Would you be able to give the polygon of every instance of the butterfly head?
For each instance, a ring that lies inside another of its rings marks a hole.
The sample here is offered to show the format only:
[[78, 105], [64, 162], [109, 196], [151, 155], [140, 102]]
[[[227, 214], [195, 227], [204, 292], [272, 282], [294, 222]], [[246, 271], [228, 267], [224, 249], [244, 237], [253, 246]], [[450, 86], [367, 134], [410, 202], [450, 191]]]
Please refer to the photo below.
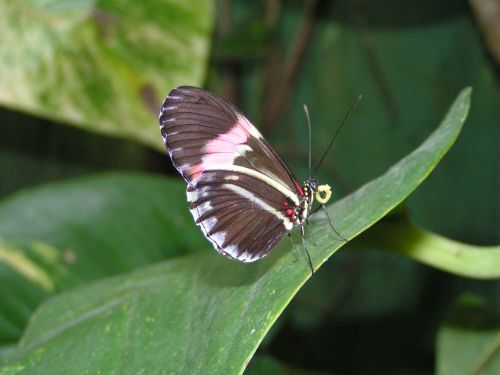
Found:
[[316, 180], [314, 179], [308, 179], [305, 184], [309, 187], [312, 192], [316, 192], [318, 188], [318, 184]]
[[322, 185], [318, 185], [317, 181], [314, 179], [310, 179], [305, 182], [305, 186], [311, 191], [315, 198], [318, 203], [322, 204], [326, 204], [329, 200], [331, 198], [332, 192], [331, 187], [327, 184]]

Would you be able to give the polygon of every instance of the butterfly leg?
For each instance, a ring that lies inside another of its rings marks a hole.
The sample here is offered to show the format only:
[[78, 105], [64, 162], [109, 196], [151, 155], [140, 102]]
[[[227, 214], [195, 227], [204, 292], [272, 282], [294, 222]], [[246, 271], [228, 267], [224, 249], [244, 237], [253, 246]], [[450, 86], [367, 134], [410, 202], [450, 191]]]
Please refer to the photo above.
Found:
[[[318, 245], [317, 244], [314, 240], [314, 238], [310, 236], [308, 236], [309, 240], [313, 245], [314, 246]], [[305, 222], [307, 225], [308, 226], [309, 226], [309, 222], [307, 218], [305, 221]]]
[[310, 217], [316, 213], [321, 207], [321, 205], [317, 207], [311, 212], [310, 213], [308, 217]]
[[296, 260], [300, 259], [299, 258], [299, 254], [298, 249], [292, 236], [290, 232], [288, 234], [288, 238], [289, 236], [291, 243], [292, 241], [292, 246], [294, 249], [296, 256]]
[[314, 269], [309, 252], [306, 245], [305, 238], [304, 227], [305, 226], [301, 225], [301, 236], [304, 249], [307, 255], [309, 264], [311, 269], [311, 275], [315, 274], [314, 273]]
[[334, 227], [330, 219], [327, 209], [325, 205], [321, 205], [328, 219], [329, 223], [329, 224], [334, 232], [339, 236], [342, 241], [347, 242], [348, 240], [343, 237]]

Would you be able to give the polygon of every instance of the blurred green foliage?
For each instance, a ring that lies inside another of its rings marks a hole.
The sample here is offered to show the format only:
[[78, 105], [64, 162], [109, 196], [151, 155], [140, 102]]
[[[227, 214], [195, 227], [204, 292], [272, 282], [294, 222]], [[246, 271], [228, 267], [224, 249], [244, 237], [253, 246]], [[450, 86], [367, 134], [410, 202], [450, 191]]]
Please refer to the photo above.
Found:
[[[63, 183], [60, 191], [34, 189], [34, 185], [103, 171], [120, 170], [176, 174], [161, 149], [155, 109], [173, 86], [181, 84], [203, 85], [235, 102], [269, 139], [300, 179], [307, 177], [307, 131], [302, 105], [308, 104], [313, 126], [313, 163], [318, 162], [331, 137], [355, 97], [361, 92], [365, 98], [352, 114], [317, 177], [333, 186], [336, 200], [378, 176], [420, 144], [432, 132], [459, 91], [469, 85], [474, 91], [470, 113], [460, 138], [435, 171], [386, 222], [389, 230], [369, 233], [340, 251], [302, 288], [270, 332], [257, 354], [265, 354], [248, 373], [310, 373], [314, 371], [353, 374], [405, 373], [422, 374], [436, 370], [438, 374], [465, 373], [482, 361], [477, 374], [495, 373], [498, 366], [498, 310], [500, 306], [498, 281], [475, 281], [426, 267], [391, 251], [400, 241], [382, 236], [403, 235], [392, 228], [410, 219], [417, 226], [450, 238], [476, 245], [498, 245], [498, 127], [500, 116], [499, 66], [489, 51], [467, 1], [380, 2], [354, 1], [188, 1], [184, 8], [173, 1], [156, 0], [139, 3], [110, 1], [76, 2], [56, 0], [41, 3], [0, 1], [5, 43], [0, 43], [1, 69], [0, 153], [1, 195], [0, 235], [24, 240], [14, 244], [0, 240], [0, 253], [19, 251], [33, 261], [33, 267], [21, 275], [0, 259], [0, 273], [5, 276], [0, 311], [0, 358], [9, 358], [35, 308], [48, 296], [95, 279], [139, 269], [149, 263], [208, 247], [197, 231], [187, 236], [178, 228], [193, 228], [183, 201], [182, 185], [146, 175], [127, 183], [127, 174], [85, 178]], [[97, 207], [96, 228], [113, 224], [114, 236], [89, 231], [79, 221]], [[455, 301], [466, 292], [482, 297], [481, 301], [457, 316]], [[58, 281], [50, 287], [40, 273], [24, 277], [39, 266]], [[83, 274], [74, 273], [74, 257], [88, 265]], [[89, 204], [82, 211], [70, 198], [76, 193]], [[488, 330], [473, 324], [484, 317], [488, 310]], [[72, 240], [82, 233], [90, 238], [87, 243]], [[63, 209], [50, 203], [60, 198], [66, 202]], [[24, 222], [27, 231], [12, 234], [11, 228], [21, 228]], [[143, 186], [155, 195], [142, 197]], [[45, 239], [61, 253], [42, 245]], [[142, 236], [153, 227], [155, 236]], [[142, 249], [138, 257], [131, 249]], [[131, 189], [124, 195], [121, 186]], [[42, 211], [37, 202], [46, 202]], [[464, 357], [464, 366], [455, 360]], [[123, 139], [104, 137], [102, 133]]]

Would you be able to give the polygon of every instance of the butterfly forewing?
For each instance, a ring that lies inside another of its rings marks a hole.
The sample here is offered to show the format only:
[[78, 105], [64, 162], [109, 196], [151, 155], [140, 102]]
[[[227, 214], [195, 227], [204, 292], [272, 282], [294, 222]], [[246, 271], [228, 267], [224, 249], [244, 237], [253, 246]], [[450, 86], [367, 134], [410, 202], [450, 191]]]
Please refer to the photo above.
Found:
[[293, 226], [290, 208], [299, 205], [300, 197], [303, 193], [287, 166], [257, 130], [233, 105], [209, 92], [193, 87], [180, 87], [173, 90], [166, 99], [160, 114], [161, 132], [174, 165], [188, 183], [187, 193], [190, 209], [196, 222], [216, 249], [224, 255], [243, 261], [253, 261], [267, 254]]

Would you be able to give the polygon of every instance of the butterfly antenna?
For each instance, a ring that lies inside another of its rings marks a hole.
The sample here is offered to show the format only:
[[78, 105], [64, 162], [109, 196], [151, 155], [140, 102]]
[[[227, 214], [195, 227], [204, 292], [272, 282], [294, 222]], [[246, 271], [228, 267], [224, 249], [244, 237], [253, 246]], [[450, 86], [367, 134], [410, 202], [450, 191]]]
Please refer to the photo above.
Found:
[[336, 138], [339, 134], [347, 119], [352, 111], [362, 99], [362, 95], [360, 93], [358, 96], [351, 105], [349, 109], [345, 115], [341, 123], [336, 132], [332, 138], [327, 148], [319, 162], [312, 175], [312, 177], [314, 177], [317, 171], [323, 162], [331, 148]]
[[309, 176], [311, 176], [311, 172], [312, 156], [311, 152], [312, 148], [312, 134], [310, 118], [307, 105], [305, 103], [304, 105], [304, 109], [307, 121], [308, 127], [309, 136], [308, 153]]

